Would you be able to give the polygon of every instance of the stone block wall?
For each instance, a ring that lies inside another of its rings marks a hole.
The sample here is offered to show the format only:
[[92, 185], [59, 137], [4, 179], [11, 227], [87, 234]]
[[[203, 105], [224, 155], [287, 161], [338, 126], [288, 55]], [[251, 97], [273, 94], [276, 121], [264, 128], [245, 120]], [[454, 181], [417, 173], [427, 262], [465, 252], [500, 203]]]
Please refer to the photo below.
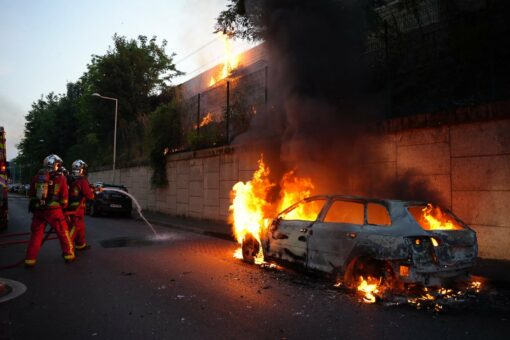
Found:
[[[479, 122], [412, 129], [387, 134], [376, 142], [380, 149], [376, 160], [372, 160], [381, 170], [383, 177], [401, 176], [409, 171], [413, 172], [416, 179], [426, 181], [429, 187], [440, 193], [441, 203], [449, 208], [478, 233], [479, 255], [484, 258], [510, 260], [510, 164], [510, 119], [485, 122]], [[236, 182], [249, 180], [257, 167], [258, 153], [249, 147], [225, 147], [171, 155], [167, 164], [168, 188], [152, 190], [150, 186], [151, 170], [145, 166], [117, 170], [116, 182], [124, 184], [138, 200], [143, 208], [176, 215], [227, 222], [230, 199], [230, 191]], [[108, 182], [111, 178], [111, 170], [90, 173], [90, 182], [101, 180]]]

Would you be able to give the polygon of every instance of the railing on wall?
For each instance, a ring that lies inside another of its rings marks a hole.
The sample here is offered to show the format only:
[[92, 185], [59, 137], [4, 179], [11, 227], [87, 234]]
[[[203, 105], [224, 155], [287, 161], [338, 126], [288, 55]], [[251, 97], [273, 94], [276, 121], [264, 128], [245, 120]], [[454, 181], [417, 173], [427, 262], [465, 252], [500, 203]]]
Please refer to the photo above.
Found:
[[236, 137], [247, 130], [254, 115], [266, 108], [268, 96], [267, 81], [268, 66], [264, 66], [250, 73], [230, 77], [219, 82], [206, 90], [184, 100], [183, 106], [182, 125], [184, 140], [181, 150], [191, 150], [219, 146], [228, 144]]

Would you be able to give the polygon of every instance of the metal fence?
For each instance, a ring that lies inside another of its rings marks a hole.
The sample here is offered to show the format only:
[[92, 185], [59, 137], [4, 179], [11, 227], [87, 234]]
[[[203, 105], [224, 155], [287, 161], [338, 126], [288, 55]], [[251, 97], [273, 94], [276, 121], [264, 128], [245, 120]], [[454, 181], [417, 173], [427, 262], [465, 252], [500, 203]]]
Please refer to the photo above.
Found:
[[[475, 10], [468, 10], [446, 8], [442, 0], [423, 0], [414, 11], [402, 6], [400, 1], [393, 1], [377, 9], [383, 22], [378, 31], [371, 32], [367, 37], [365, 51], [362, 58], [371, 67], [378, 85], [374, 87], [386, 95], [386, 118], [400, 117], [452, 109], [510, 98], [510, 47], [504, 42], [510, 33], [510, 25], [506, 24], [506, 19], [510, 14], [510, 5], [502, 1], [487, 1]], [[184, 140], [182, 150], [198, 149], [229, 144], [234, 138], [247, 130], [254, 115], [265, 109], [268, 99], [267, 77], [268, 67], [265, 63], [263, 67], [252, 67], [249, 73], [233, 76], [185, 100], [182, 120]]]
[[477, 8], [448, 7], [444, 1], [434, 0], [425, 0], [415, 12], [403, 9], [396, 1], [394, 7], [385, 6], [380, 9], [380, 15], [384, 20], [379, 30], [371, 34], [367, 40], [365, 58], [378, 74], [386, 94], [386, 118], [399, 117], [487, 103], [510, 98], [510, 88], [508, 80], [510, 76], [510, 49], [505, 42], [510, 32], [510, 27], [507, 23], [507, 18], [510, 13], [510, 5], [503, 1], [479, 1]]
[[252, 117], [258, 112], [265, 109], [267, 102], [267, 65], [249, 73], [231, 77], [218, 83], [204, 91], [184, 100], [184, 111], [181, 117], [184, 140], [181, 150], [199, 149], [229, 144], [234, 138], [247, 130]]

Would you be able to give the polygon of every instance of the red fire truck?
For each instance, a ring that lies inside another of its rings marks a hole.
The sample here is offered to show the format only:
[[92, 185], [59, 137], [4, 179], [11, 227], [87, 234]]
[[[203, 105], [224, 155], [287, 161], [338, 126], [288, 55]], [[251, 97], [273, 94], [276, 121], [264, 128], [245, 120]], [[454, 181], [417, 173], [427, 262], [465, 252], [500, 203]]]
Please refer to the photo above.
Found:
[[3, 127], [0, 126], [0, 230], [3, 230], [7, 228], [8, 220], [8, 174], [7, 163], [5, 131]]

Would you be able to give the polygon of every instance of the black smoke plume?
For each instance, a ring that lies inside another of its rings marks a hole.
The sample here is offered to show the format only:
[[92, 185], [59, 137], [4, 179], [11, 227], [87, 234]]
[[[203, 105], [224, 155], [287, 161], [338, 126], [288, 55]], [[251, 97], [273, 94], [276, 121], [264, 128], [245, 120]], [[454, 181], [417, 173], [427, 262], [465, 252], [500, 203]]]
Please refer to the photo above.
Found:
[[333, 193], [378, 196], [407, 199], [437, 200], [436, 194], [426, 189], [426, 183], [412, 180], [414, 176], [409, 173], [396, 175], [391, 169], [391, 164], [380, 162], [383, 136], [378, 132], [377, 126], [383, 119], [384, 106], [383, 91], [364, 57], [364, 49], [368, 28], [369, 3], [362, 1], [305, 0], [276, 1], [245, 1], [246, 11], [257, 7], [257, 13], [263, 13], [266, 17], [260, 19], [261, 25], [265, 25], [264, 38], [269, 54], [270, 81], [269, 86], [269, 109], [253, 121], [252, 130], [247, 136], [267, 139], [267, 135], [274, 136], [272, 144], [264, 152], [276, 177], [280, 177], [285, 171], [295, 170], [298, 175], [311, 177], [316, 185], [318, 193]]

